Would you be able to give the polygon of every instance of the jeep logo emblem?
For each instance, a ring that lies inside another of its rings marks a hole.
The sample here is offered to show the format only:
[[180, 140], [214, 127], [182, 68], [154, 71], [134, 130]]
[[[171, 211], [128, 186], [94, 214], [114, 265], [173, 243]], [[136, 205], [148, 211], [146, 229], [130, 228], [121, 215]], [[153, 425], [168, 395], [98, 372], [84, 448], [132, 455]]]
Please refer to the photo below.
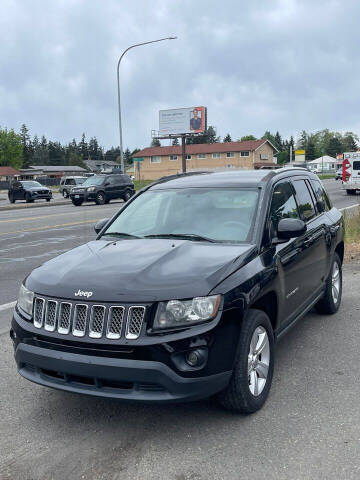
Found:
[[82, 291], [79, 289], [78, 291], [74, 293], [75, 296], [90, 298], [93, 294], [93, 292], [91, 291]]

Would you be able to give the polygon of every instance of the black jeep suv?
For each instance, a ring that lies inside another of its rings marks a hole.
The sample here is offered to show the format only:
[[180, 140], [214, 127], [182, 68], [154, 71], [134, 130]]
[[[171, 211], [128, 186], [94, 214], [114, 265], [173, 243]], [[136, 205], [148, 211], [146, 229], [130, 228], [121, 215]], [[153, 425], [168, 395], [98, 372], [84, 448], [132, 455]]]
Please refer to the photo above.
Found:
[[282, 335], [314, 306], [320, 313], [333, 314], [340, 308], [342, 290], [342, 265], [344, 250], [342, 215], [331, 204], [318, 177], [304, 169], [293, 168], [274, 171], [239, 171], [180, 175], [163, 179], [147, 186], [128, 202], [110, 220], [104, 219], [94, 227], [98, 235], [95, 240], [52, 259], [33, 271], [22, 284], [14, 313], [10, 335], [14, 342], [15, 357], [20, 375], [34, 382], [67, 391], [120, 399], [161, 402], [192, 400], [216, 394], [222, 405], [231, 410], [250, 413], [259, 409], [267, 398], [272, 381], [276, 340]]
[[85, 201], [94, 201], [96, 204], [101, 205], [109, 203], [111, 199], [118, 199], [122, 198], [124, 201], [128, 200], [134, 195], [135, 191], [133, 182], [129, 176], [125, 174], [102, 174], [89, 177], [83, 184], [72, 188], [70, 192], [70, 197], [74, 206], [80, 206]]
[[8, 196], [10, 203], [14, 203], [18, 200], [24, 200], [28, 203], [31, 203], [38, 199], [44, 199], [48, 202], [50, 202], [52, 195], [52, 190], [40, 184], [39, 182], [31, 180], [32, 181], [14, 181], [12, 182], [8, 191]]

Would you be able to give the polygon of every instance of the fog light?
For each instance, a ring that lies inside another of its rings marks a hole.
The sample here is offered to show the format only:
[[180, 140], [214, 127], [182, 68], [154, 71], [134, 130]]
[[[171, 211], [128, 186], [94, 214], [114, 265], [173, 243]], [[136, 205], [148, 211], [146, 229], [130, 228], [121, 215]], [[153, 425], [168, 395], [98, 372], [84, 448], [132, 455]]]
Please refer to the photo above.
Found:
[[201, 353], [195, 350], [190, 352], [186, 355], [186, 362], [192, 367], [193, 367], [197, 366], [201, 359]]

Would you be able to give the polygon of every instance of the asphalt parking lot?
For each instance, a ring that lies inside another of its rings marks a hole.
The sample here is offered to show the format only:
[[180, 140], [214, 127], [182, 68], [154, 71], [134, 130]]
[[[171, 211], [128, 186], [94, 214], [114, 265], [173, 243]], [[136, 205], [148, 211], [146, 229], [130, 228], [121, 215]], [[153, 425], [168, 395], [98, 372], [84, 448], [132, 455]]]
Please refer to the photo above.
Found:
[[[164, 480], [245, 479], [360, 479], [360, 398], [359, 301], [360, 264], [345, 265], [343, 305], [335, 316], [321, 316], [311, 312], [282, 339], [278, 346], [273, 388], [264, 409], [252, 416], [238, 416], [219, 409], [212, 400], [189, 404], [162, 406], [121, 403], [50, 390], [30, 383], [17, 374], [12, 355], [12, 346], [8, 335], [11, 310], [7, 305], [15, 300], [20, 282], [35, 266], [71, 248], [94, 238], [93, 223], [116, 212], [123, 202], [115, 202], [100, 207], [90, 204], [78, 208], [68, 205], [0, 212], [0, 377], [2, 381], [0, 392], [0, 479], [22, 480], [105, 479], [133, 480], [156, 479]], [[347, 197], [337, 181], [324, 182], [335, 205], [340, 209], [359, 203], [360, 197]]]

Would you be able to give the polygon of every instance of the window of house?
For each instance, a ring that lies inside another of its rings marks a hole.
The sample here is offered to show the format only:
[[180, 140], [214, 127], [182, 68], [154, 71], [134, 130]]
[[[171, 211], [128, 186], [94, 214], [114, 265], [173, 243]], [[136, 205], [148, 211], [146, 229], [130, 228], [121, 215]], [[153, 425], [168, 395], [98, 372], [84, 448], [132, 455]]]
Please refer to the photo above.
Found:
[[199, 159], [205, 159], [206, 158], [206, 154], [200, 153], [202, 154], [198, 154], [197, 157]]
[[190, 154], [189, 154], [187, 155], [186, 156], [186, 160], [191, 160], [191, 158], [192, 158]]
[[170, 157], [169, 157], [171, 161], [175, 161], [178, 160], [178, 156], [176, 155], [170, 155]]
[[250, 152], [248, 151], [242, 151], [241, 153], [240, 151], [240, 156], [243, 157], [248, 157], [250, 156]]
[[220, 158], [221, 158], [221, 154], [219, 153], [213, 153], [212, 156], [213, 159]]
[[260, 154], [260, 159], [263, 160], [267, 160], [269, 159], [269, 155], [267, 154]]
[[235, 157], [235, 153], [233, 152], [227, 152], [226, 155], [227, 158], [231, 158]]
[[234, 165], [232, 164], [227, 164], [226, 167], [229, 168], [234, 168]]
[[151, 156], [150, 159], [150, 163], [161, 163], [161, 156]]
[[304, 180], [295, 180], [293, 183], [295, 190], [299, 209], [301, 217], [304, 221], [308, 221], [313, 218], [316, 214], [315, 208], [310, 192]]

